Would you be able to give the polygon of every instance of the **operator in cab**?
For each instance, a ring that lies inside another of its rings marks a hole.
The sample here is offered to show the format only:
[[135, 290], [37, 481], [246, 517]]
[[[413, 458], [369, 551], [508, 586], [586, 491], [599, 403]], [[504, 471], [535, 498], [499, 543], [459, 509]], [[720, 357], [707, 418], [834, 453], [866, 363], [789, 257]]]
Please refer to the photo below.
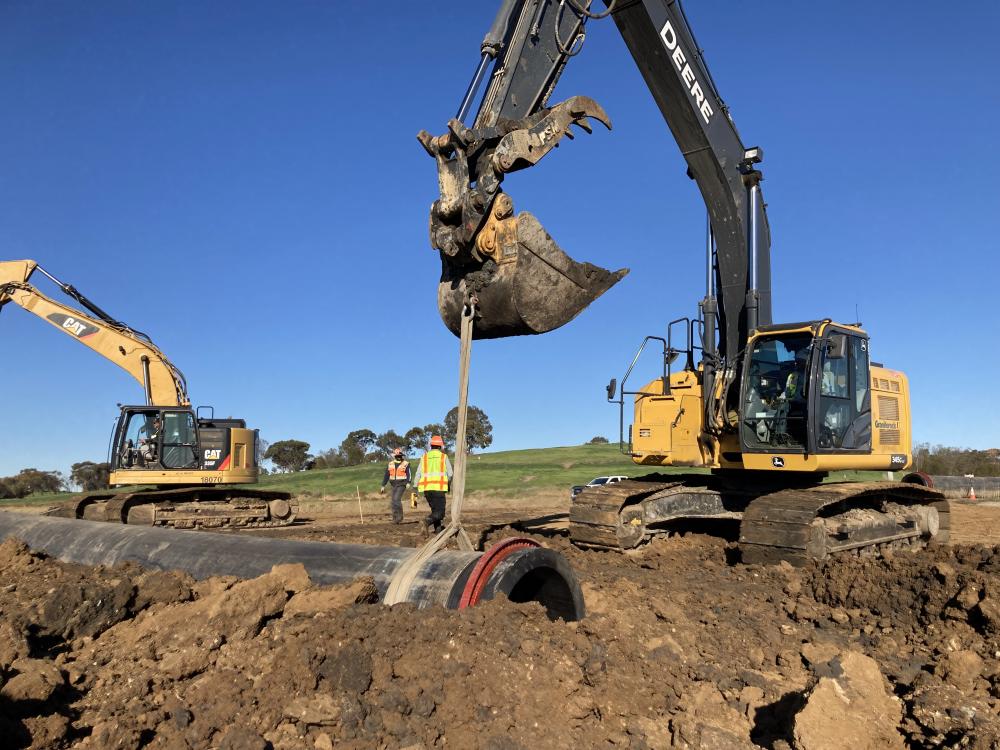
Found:
[[140, 429], [140, 434], [146, 434], [139, 441], [139, 455], [146, 464], [157, 461], [157, 446], [162, 428], [162, 423], [159, 415], [156, 415]]

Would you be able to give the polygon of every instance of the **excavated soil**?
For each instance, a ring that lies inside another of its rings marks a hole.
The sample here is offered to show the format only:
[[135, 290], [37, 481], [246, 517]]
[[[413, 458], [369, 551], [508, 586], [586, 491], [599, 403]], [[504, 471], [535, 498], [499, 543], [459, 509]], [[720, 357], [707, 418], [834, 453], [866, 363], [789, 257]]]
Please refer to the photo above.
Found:
[[[528, 524], [534, 536], [565, 554], [582, 580], [589, 614], [581, 623], [549, 622], [540, 606], [495, 601], [461, 612], [380, 606], [370, 580], [339, 588], [313, 586], [301, 568], [282, 566], [253, 581], [217, 578], [197, 583], [182, 573], [146, 572], [132, 564], [107, 568], [68, 564], [38, 556], [12, 540], [0, 545], [0, 748], [219, 748], [230, 750], [277, 748], [588, 748], [592, 747], [819, 748], [953, 747], [1000, 748], [1000, 546], [937, 547], [882, 559], [848, 558], [804, 568], [741, 566], [733, 541], [697, 533], [659, 540], [630, 555], [575, 550], [555, 523]], [[416, 544], [416, 524], [348, 523], [342, 520], [269, 531], [260, 535]], [[514, 533], [508, 516], [474, 522], [473, 534], [489, 543]]]

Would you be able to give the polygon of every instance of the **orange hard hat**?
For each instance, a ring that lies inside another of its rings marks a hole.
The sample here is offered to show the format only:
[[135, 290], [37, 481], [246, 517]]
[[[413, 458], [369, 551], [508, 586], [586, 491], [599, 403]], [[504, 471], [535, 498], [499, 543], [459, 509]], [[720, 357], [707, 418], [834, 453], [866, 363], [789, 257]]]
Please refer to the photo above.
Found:
[[443, 438], [439, 435], [433, 435], [430, 440], [430, 447], [444, 447], [444, 443]]

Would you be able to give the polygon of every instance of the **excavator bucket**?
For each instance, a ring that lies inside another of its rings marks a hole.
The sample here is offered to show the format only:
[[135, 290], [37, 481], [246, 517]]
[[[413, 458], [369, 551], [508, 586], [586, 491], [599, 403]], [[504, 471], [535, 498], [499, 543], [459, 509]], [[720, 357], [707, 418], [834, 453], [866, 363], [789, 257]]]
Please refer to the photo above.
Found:
[[449, 121], [449, 132], [436, 138], [422, 130], [417, 139], [437, 162], [440, 197], [431, 208], [430, 235], [432, 247], [439, 249], [443, 267], [437, 302], [443, 321], [457, 337], [464, 307], [474, 295], [477, 310], [473, 337], [480, 339], [544, 333], [566, 324], [629, 272], [626, 268], [613, 272], [594, 265], [574, 261], [557, 245], [531, 213], [514, 214], [512, 200], [499, 188], [504, 175], [533, 166], [565, 137], [573, 138], [570, 125], [591, 133], [593, 119], [611, 128], [610, 120], [599, 104], [587, 97], [577, 96], [520, 120], [506, 120], [495, 126], [469, 130], [458, 120]]
[[445, 260], [442, 278], [438, 288], [438, 308], [444, 323], [455, 335], [459, 335], [463, 309], [469, 298], [475, 295], [477, 316], [473, 330], [475, 339], [484, 339], [546, 333], [569, 322], [628, 273], [628, 268], [612, 272], [587, 262], [576, 262], [563, 251], [532, 214], [526, 212], [508, 220], [511, 224], [500, 246], [499, 261], [487, 260], [479, 270], [463, 273], [451, 268]]

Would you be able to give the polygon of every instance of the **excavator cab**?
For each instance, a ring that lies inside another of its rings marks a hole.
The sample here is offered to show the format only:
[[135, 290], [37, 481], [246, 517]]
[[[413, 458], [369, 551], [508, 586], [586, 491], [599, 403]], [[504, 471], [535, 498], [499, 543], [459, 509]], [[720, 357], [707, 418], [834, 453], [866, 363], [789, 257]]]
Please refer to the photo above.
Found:
[[258, 432], [248, 429], [243, 419], [216, 419], [213, 411], [204, 416], [188, 407], [122, 406], [112, 438], [109, 461], [112, 473], [111, 484], [124, 485], [147, 484], [219, 484], [256, 481]]
[[[869, 340], [867, 334], [856, 326], [841, 325], [825, 320], [801, 324], [760, 326], [748, 343], [741, 388], [739, 423], [740, 446], [744, 461], [754, 463], [754, 468], [787, 469], [808, 460], [835, 469], [835, 456], [867, 456], [873, 453], [872, 367], [869, 357]], [[895, 392], [902, 394], [906, 389], [898, 385]], [[898, 384], [901, 373], [893, 373]]]
[[116, 431], [118, 438], [112, 457], [112, 466], [123, 470], [144, 469], [188, 469], [203, 468], [199, 461], [198, 448], [199, 444], [197, 423], [194, 414], [188, 409], [156, 409], [148, 407], [123, 407]]

